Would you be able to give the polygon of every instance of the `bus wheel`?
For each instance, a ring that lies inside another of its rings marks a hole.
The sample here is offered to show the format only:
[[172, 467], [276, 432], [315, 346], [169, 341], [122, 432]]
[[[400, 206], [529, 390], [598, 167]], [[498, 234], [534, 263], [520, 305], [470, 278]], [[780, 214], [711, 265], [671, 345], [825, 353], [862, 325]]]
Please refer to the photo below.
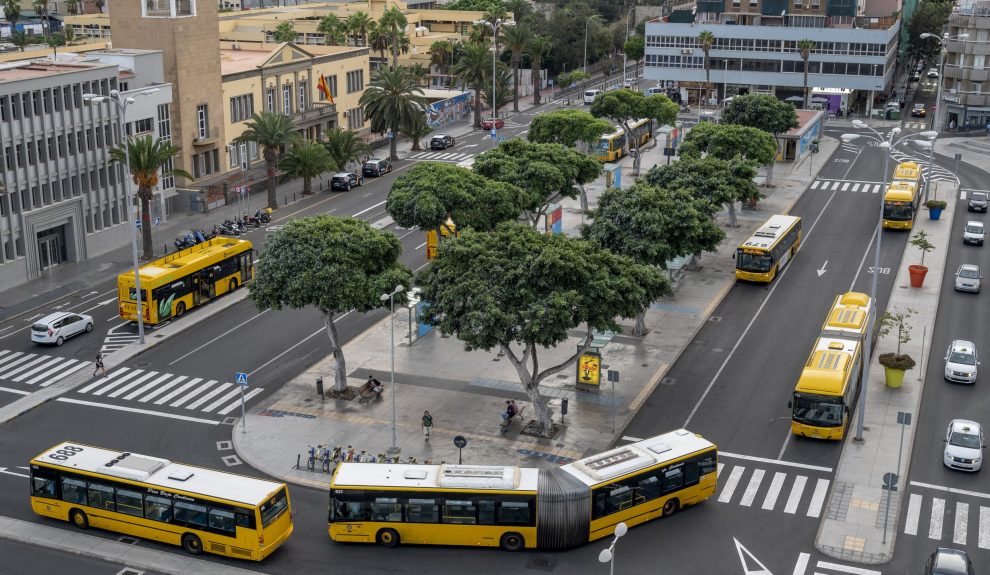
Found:
[[185, 305], [183, 302], [179, 302], [176, 307], [174, 316], [177, 318], [183, 315], [185, 311]]
[[182, 546], [187, 553], [194, 555], [198, 555], [202, 553], [203, 549], [201, 540], [196, 535], [190, 534], [185, 534], [182, 538]]
[[75, 509], [70, 512], [69, 517], [70, 521], [73, 525], [79, 529], [84, 530], [88, 528], [88, 519], [86, 515], [82, 510]]
[[502, 535], [500, 542], [500, 546], [502, 550], [513, 552], [523, 549], [525, 542], [523, 536], [514, 532], [510, 532]]
[[376, 542], [383, 547], [392, 548], [396, 547], [400, 542], [400, 535], [393, 529], [388, 528], [378, 531], [376, 538]]
[[667, 500], [664, 505], [662, 511], [662, 516], [667, 517], [675, 513], [679, 510], [679, 501], [674, 498]]
[[238, 283], [236, 279], [231, 279], [229, 283], [229, 291], [232, 292], [236, 290], [238, 286]]

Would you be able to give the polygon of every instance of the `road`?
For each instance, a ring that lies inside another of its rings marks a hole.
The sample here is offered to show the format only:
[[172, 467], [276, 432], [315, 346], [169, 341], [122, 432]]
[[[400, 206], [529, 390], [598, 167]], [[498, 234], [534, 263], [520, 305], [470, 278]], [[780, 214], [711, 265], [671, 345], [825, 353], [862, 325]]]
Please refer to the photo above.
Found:
[[51, 573], [56, 574], [71, 573], [75, 575], [156, 575], [154, 571], [140, 570], [124, 571], [125, 565], [87, 558], [80, 557], [72, 554], [47, 550], [41, 554], [34, 546], [8, 541], [0, 540], [0, 556], [3, 560], [2, 572], [6, 575], [36, 575], [40, 573]]

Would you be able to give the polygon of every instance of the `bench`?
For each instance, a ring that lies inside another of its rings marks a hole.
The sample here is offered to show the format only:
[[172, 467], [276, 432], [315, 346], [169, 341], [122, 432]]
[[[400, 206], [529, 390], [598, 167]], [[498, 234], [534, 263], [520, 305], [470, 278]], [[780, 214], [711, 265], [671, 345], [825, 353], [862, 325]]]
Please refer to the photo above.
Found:
[[[367, 382], [358, 389], [359, 403], [365, 404], [369, 403], [372, 399], [376, 399], [381, 395], [372, 390], [373, 386], [372, 382]], [[380, 383], [378, 384], [384, 392], [384, 384]]]
[[513, 420], [518, 420], [522, 421], [522, 416], [527, 406], [525, 405], [520, 408], [518, 412], [512, 416], [502, 421], [500, 425], [500, 433], [504, 434], [507, 431]]

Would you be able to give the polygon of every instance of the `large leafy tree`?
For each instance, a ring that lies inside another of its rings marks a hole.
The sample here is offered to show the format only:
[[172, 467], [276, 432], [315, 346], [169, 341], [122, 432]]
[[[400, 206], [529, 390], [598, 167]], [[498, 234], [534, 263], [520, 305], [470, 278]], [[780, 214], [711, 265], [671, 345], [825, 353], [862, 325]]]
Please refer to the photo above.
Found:
[[753, 181], [757, 169], [752, 161], [739, 159], [725, 160], [710, 155], [703, 158], [683, 157], [680, 161], [667, 165], [658, 165], [648, 171], [641, 180], [649, 185], [671, 190], [686, 190], [694, 196], [705, 199], [714, 205], [718, 205], [759, 198], [759, 192]]
[[448, 218], [458, 230], [468, 227], [481, 231], [490, 231], [499, 223], [516, 219], [522, 210], [523, 192], [510, 184], [491, 180], [466, 169], [446, 163], [420, 162], [396, 179], [390, 191], [386, 204], [386, 210], [399, 226], [433, 230], [442, 238], [441, 228], [446, 227]]
[[[722, 114], [722, 123], [737, 124], [760, 129], [773, 135], [779, 148], [779, 141], [776, 137], [789, 130], [798, 127], [798, 118], [794, 107], [791, 103], [782, 101], [773, 96], [765, 95], [748, 94], [734, 97], [724, 110]], [[767, 174], [767, 186], [772, 185], [774, 163], [769, 163]]]
[[385, 33], [388, 38], [392, 56], [391, 65], [393, 68], [397, 66], [397, 60], [400, 50], [400, 38], [408, 24], [407, 18], [396, 5], [390, 5], [383, 13], [378, 22], [379, 30]]
[[427, 122], [426, 114], [413, 116], [410, 122], [412, 123], [402, 126], [401, 133], [407, 137], [412, 141], [412, 146], [411, 151], [421, 151], [421, 140], [433, 130]]
[[598, 160], [576, 150], [557, 144], [536, 144], [520, 139], [513, 139], [501, 143], [496, 147], [477, 156], [472, 167], [475, 172], [490, 179], [511, 184], [524, 191], [521, 206], [531, 226], [535, 229], [547, 211], [550, 201], [559, 196], [573, 198], [578, 196], [580, 186], [595, 180], [601, 173], [601, 164]]
[[390, 142], [390, 160], [397, 161], [397, 138], [402, 128], [413, 124], [416, 115], [424, 115], [427, 103], [422, 89], [409, 69], [405, 67], [390, 67], [376, 71], [371, 84], [365, 90], [358, 101], [364, 109], [366, 118], [371, 119], [371, 131], [380, 133], [389, 130], [393, 135]]
[[508, 26], [504, 32], [503, 37], [506, 47], [511, 51], [511, 61], [513, 80], [513, 111], [519, 113], [518, 99], [519, 101], [519, 70], [523, 54], [532, 35], [531, 30], [526, 26], [522, 25]]
[[797, 42], [797, 48], [802, 59], [803, 63], [803, 108], [808, 109], [810, 105], [809, 98], [809, 89], [808, 78], [810, 54], [815, 50], [816, 44], [813, 40], [807, 39], [802, 39]]
[[168, 141], [160, 139], [153, 140], [149, 135], [129, 140], [128, 145], [122, 144], [110, 150], [112, 161], [128, 165], [134, 183], [137, 187], [137, 196], [140, 204], [143, 259], [150, 260], [154, 258], [150, 203], [154, 196], [153, 192], [161, 178], [174, 175], [186, 178], [192, 178], [186, 171], [173, 168], [167, 171], [164, 167], [169, 160], [181, 154], [181, 149]]
[[[627, 135], [632, 134], [631, 125], [636, 120], [646, 118], [654, 120], [661, 125], [672, 125], [676, 120], [679, 109], [677, 105], [670, 101], [665, 95], [657, 94], [647, 96], [640, 92], [627, 89], [621, 89], [603, 93], [596, 98], [590, 109], [591, 114], [596, 117], [606, 117], [621, 125]], [[638, 138], [627, 137], [627, 143], [634, 152], [633, 172], [634, 176], [639, 176], [641, 156]]]
[[321, 174], [338, 169], [337, 165], [327, 150], [325, 146], [314, 142], [299, 142], [287, 151], [281, 165], [282, 169], [292, 177], [303, 177], [303, 195], [312, 195], [312, 178], [317, 177]]
[[[591, 344], [593, 330], [617, 330], [616, 317], [631, 317], [663, 294], [666, 284], [656, 268], [639, 264], [628, 258], [615, 255], [588, 242], [559, 235], [545, 235], [514, 223], [503, 223], [494, 232], [482, 233], [469, 230], [440, 244], [439, 257], [417, 278], [424, 298], [431, 306], [431, 320], [443, 334], [453, 334], [464, 343], [467, 350], [498, 348], [510, 359], [534, 408], [538, 430], [547, 436], [552, 432], [551, 412], [539, 389], [542, 381], [572, 365]], [[584, 343], [563, 361], [540, 370], [539, 351], [561, 345], [569, 339], [569, 331], [578, 328], [585, 330]]]
[[[639, 263], [664, 269], [667, 262], [677, 257], [715, 250], [726, 235], [713, 218], [720, 208], [703, 197], [698, 197], [685, 190], [667, 190], [636, 182], [632, 187], [624, 189], [613, 188], [605, 191], [592, 214], [593, 222], [582, 230], [584, 237], [601, 247], [618, 254], [630, 257]], [[636, 316], [635, 335], [645, 335], [645, 307]], [[669, 286], [665, 286], [665, 295], [669, 295]]]
[[262, 111], [254, 114], [246, 124], [247, 128], [241, 135], [234, 139], [232, 143], [255, 142], [262, 150], [262, 154], [266, 164], [268, 207], [272, 209], [278, 208], [276, 191], [277, 187], [276, 172], [277, 162], [284, 149], [298, 140], [299, 136], [290, 118], [277, 112]]
[[626, 41], [623, 47], [623, 50], [627, 58], [633, 60], [636, 64], [635, 75], [638, 79], [639, 63], [645, 55], [645, 40], [643, 36], [637, 35]]
[[486, 45], [477, 43], [469, 43], [464, 46], [463, 50], [452, 67], [451, 71], [463, 84], [470, 87], [475, 92], [474, 113], [474, 127], [481, 127], [481, 95], [487, 78], [490, 78], [491, 57]]
[[356, 161], [363, 156], [372, 152], [371, 147], [359, 137], [355, 131], [337, 128], [325, 132], [321, 143], [327, 150], [338, 169], [344, 169], [351, 161]]
[[534, 105], [540, 105], [542, 80], [541, 73], [543, 66], [543, 59], [548, 53], [552, 47], [552, 45], [549, 37], [541, 35], [534, 35], [530, 39], [527, 45], [526, 52], [530, 55], [533, 86], [533, 101]]
[[614, 125], [607, 120], [595, 117], [587, 111], [573, 108], [556, 110], [539, 114], [533, 118], [527, 136], [530, 141], [536, 143], [556, 143], [568, 147], [574, 147], [580, 142], [590, 145], [597, 141], [602, 135], [614, 132]]
[[12, 32], [21, 14], [21, 4], [20, 0], [3, 0], [2, 8], [5, 20], [10, 24]]
[[275, 43], [295, 42], [297, 35], [292, 22], [284, 21], [277, 25], [273, 33], [273, 39]]
[[[379, 295], [392, 292], [396, 286], [410, 287], [412, 273], [398, 261], [403, 247], [395, 234], [373, 229], [368, 222], [356, 218], [319, 215], [312, 217], [292, 220], [281, 229], [267, 236], [265, 249], [260, 255], [255, 279], [249, 285], [249, 296], [259, 309], [271, 309], [316, 307], [323, 316], [335, 365], [335, 391], [342, 392], [347, 388], [345, 358], [335, 324], [338, 315], [351, 310], [366, 312], [389, 305], [388, 301], [382, 302]], [[403, 291], [395, 299], [404, 299]]]

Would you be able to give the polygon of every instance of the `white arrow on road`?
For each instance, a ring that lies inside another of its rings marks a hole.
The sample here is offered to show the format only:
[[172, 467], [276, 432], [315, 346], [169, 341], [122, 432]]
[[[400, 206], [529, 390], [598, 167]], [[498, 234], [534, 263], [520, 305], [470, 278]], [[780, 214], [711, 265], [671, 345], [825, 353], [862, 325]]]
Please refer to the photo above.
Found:
[[822, 267], [817, 270], [818, 277], [821, 277], [825, 272], [826, 274], [826, 268], [828, 261], [829, 260], [825, 260], [825, 261], [822, 266]]
[[[7, 471], [8, 468], [0, 467], [0, 473], [28, 478], [29, 478], [29, 475], [10, 471]], [[20, 469], [28, 469], [25, 467], [17, 467]]]
[[113, 303], [117, 301], [117, 298], [115, 297], [96, 304], [98, 306], [109, 305], [107, 304]]
[[[742, 567], [744, 575], [773, 575], [771, 571], [764, 566], [753, 554], [740, 543], [737, 539], [733, 538]], [[752, 568], [746, 558], [747, 557], [760, 568], [758, 569]]]
[[476, 147], [480, 144], [473, 144], [469, 145], [463, 145], [462, 148], [471, 148]]

